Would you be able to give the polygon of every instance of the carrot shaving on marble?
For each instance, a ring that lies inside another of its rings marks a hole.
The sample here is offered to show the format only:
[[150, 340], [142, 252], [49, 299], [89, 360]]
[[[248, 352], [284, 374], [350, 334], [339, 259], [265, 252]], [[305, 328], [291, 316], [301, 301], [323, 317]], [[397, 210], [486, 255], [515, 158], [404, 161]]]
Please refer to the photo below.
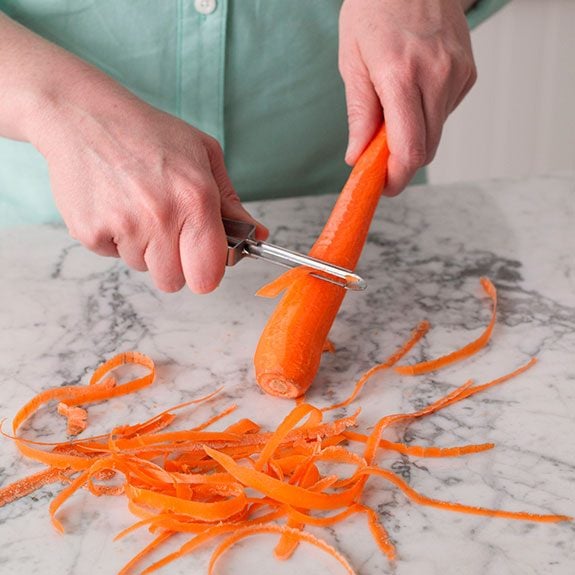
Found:
[[[124, 497], [137, 521], [121, 530], [116, 540], [145, 528], [155, 537], [118, 572], [122, 575], [131, 573], [153, 553], [157, 553], [176, 534], [192, 535], [182, 546], [139, 571], [147, 575], [215, 540], [225, 537], [216, 547], [209, 562], [209, 574], [223, 553], [240, 540], [260, 533], [280, 536], [275, 550], [276, 558], [288, 559], [302, 541], [312, 544], [332, 556], [349, 573], [355, 573], [351, 565], [336, 549], [306, 531], [307, 525], [329, 527], [357, 514], [364, 515], [374, 542], [391, 562], [398, 556], [394, 544], [382, 523], [380, 513], [361, 502], [367, 480], [374, 475], [393, 484], [415, 503], [455, 512], [537, 522], [556, 522], [572, 520], [568, 516], [492, 509], [435, 499], [421, 494], [393, 472], [377, 465], [376, 458], [381, 451], [393, 451], [413, 457], [457, 457], [492, 449], [491, 443], [450, 447], [407, 445], [380, 438], [385, 428], [430, 415], [521, 374], [535, 365], [535, 358], [507, 374], [477, 386], [471, 380], [416, 412], [391, 414], [380, 417], [369, 434], [351, 429], [360, 424], [359, 412], [324, 421], [326, 412], [351, 405], [373, 374], [391, 368], [418, 343], [430, 327], [423, 321], [403, 346], [388, 359], [362, 375], [346, 400], [320, 409], [300, 399], [273, 431], [265, 431], [253, 419], [242, 418], [217, 432], [208, 429], [235, 411], [234, 404], [185, 429], [171, 430], [172, 423], [185, 417], [175, 411], [214, 399], [219, 391], [166, 409], [141, 423], [114, 426], [107, 434], [49, 443], [23, 438], [20, 427], [44, 405], [57, 401], [56, 410], [67, 419], [69, 436], [84, 432], [88, 422], [84, 405], [139, 391], [153, 382], [156, 373], [153, 360], [135, 351], [117, 355], [98, 368], [87, 386], [65, 386], [43, 391], [18, 411], [13, 422], [14, 435], [0, 432], [14, 441], [22, 454], [49, 467], [0, 489], [0, 507], [51, 483], [65, 483], [64, 487], [52, 500], [48, 508], [55, 529], [64, 532], [59, 510], [81, 489], [98, 496]], [[483, 279], [481, 283], [493, 300], [494, 312], [488, 328], [476, 342], [426, 365], [436, 369], [481, 350], [490, 337], [495, 319], [496, 291], [491, 283]], [[138, 365], [148, 370], [148, 374], [121, 384], [112, 373], [122, 365]], [[339, 468], [351, 465], [352, 472], [343, 477]], [[330, 472], [335, 464], [339, 473], [322, 472], [324, 465]], [[360, 444], [361, 453], [351, 447]]]
[[57, 413], [67, 418], [67, 431], [68, 435], [73, 436], [78, 435], [87, 428], [87, 411], [79, 406], [70, 407], [65, 402], [60, 402], [57, 407]]
[[496, 321], [497, 293], [494, 285], [488, 278], [482, 277], [480, 282], [484, 290], [492, 302], [492, 313], [490, 321], [484, 332], [475, 340], [462, 347], [448, 354], [435, 359], [410, 365], [401, 365], [395, 367], [395, 371], [401, 375], [417, 375], [437, 370], [469, 357], [483, 348], [489, 342]]

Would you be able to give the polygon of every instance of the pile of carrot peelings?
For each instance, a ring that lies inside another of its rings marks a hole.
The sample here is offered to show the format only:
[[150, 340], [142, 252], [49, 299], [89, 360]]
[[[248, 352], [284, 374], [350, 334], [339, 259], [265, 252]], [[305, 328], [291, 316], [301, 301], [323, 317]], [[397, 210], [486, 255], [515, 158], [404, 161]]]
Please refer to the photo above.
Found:
[[[47, 444], [21, 436], [22, 424], [46, 404], [55, 404], [55, 417], [65, 416], [69, 433], [84, 433], [89, 420], [85, 406], [140, 390], [154, 382], [155, 368], [151, 359], [136, 352], [120, 354], [97, 368], [88, 385], [56, 387], [38, 394], [15, 414], [11, 437], [23, 455], [44, 465], [43, 470], [0, 489], [0, 507], [47, 484], [62, 483], [63, 487], [48, 506], [54, 528], [65, 532], [58, 511], [82, 488], [92, 495], [123, 498], [136, 521], [119, 532], [117, 540], [144, 528], [153, 535], [150, 541], [118, 573], [151, 573], [207, 544], [216, 544], [207, 568], [210, 575], [222, 554], [239, 540], [262, 533], [277, 534], [276, 557], [287, 560], [302, 541], [332, 555], [349, 574], [355, 570], [337, 549], [307, 531], [307, 526], [332, 526], [354, 515], [363, 516], [377, 546], [393, 562], [397, 552], [377, 512], [362, 501], [367, 480], [391, 482], [414, 503], [455, 512], [535, 522], [557, 522], [571, 520], [568, 516], [491, 509], [435, 499], [418, 492], [401, 477], [377, 463], [380, 452], [391, 451], [415, 457], [460, 457], [494, 448], [490, 443], [450, 447], [406, 445], [382, 439], [382, 433], [392, 426], [429, 415], [523, 373], [536, 363], [534, 358], [512, 372], [482, 385], [469, 381], [418, 411], [386, 415], [376, 422], [361, 422], [358, 410], [342, 417], [325, 419], [327, 412], [352, 404], [371, 375], [383, 369], [410, 375], [441, 368], [480, 350], [491, 334], [495, 318], [496, 290], [489, 280], [482, 278], [482, 285], [494, 304], [491, 321], [481, 336], [461, 349], [433, 361], [407, 366], [396, 365], [417, 343], [430, 328], [425, 322], [416, 328], [410, 338], [388, 359], [361, 376], [346, 400], [322, 409], [300, 400], [274, 430], [263, 430], [253, 419], [241, 419], [225, 425], [225, 418], [235, 410], [233, 405], [184, 430], [168, 430], [188, 405], [211, 401], [218, 392], [169, 408], [141, 423], [116, 426], [106, 434]], [[121, 384], [114, 374], [115, 369], [128, 363], [143, 366], [148, 374]], [[152, 563], [148, 555], [161, 553], [167, 541], [183, 533], [188, 540]], [[337, 472], [344, 463], [353, 470], [344, 476]], [[216, 422], [222, 429], [218, 431], [209, 430]]]

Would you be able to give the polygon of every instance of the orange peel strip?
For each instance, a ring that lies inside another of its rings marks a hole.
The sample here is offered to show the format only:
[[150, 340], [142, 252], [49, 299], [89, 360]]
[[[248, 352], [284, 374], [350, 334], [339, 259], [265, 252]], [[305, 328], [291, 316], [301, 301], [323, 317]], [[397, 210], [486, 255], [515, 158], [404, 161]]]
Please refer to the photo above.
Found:
[[491, 337], [496, 320], [497, 296], [496, 288], [488, 278], [482, 277], [480, 280], [482, 286], [487, 295], [491, 298], [492, 304], [492, 313], [490, 321], [484, 332], [476, 339], [463, 347], [448, 354], [431, 360], [409, 365], [401, 365], [394, 368], [397, 373], [401, 375], [417, 375], [437, 370], [469, 357], [476, 353], [488, 343]]
[[254, 535], [271, 533], [284, 534], [289, 534], [299, 541], [305, 541], [323, 550], [339, 562], [346, 570], [351, 575], [356, 575], [356, 573], [344, 556], [333, 547], [324, 541], [306, 532], [284, 526], [274, 525], [256, 525], [244, 527], [238, 530], [232, 535], [224, 540], [214, 551], [210, 559], [208, 570], [208, 575], [213, 575], [216, 563], [225, 551], [241, 540]]

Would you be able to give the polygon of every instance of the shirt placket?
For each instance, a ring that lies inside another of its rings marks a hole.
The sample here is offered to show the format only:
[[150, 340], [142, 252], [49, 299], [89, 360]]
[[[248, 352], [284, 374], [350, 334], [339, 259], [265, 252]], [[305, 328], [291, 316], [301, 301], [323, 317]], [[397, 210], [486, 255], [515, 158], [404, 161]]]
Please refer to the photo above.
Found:
[[181, 118], [216, 138], [224, 147], [224, 81], [226, 46], [226, 30], [227, 0], [178, 0], [178, 62], [177, 111]]

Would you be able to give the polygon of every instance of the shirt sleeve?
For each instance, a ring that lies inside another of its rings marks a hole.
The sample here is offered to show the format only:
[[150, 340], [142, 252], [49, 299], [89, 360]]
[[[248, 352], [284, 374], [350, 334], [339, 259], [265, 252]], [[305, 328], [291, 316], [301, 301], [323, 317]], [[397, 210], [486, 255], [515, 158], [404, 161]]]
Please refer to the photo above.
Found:
[[476, 27], [493, 14], [511, 1], [509, 0], [478, 0], [466, 14], [467, 20], [471, 29]]

